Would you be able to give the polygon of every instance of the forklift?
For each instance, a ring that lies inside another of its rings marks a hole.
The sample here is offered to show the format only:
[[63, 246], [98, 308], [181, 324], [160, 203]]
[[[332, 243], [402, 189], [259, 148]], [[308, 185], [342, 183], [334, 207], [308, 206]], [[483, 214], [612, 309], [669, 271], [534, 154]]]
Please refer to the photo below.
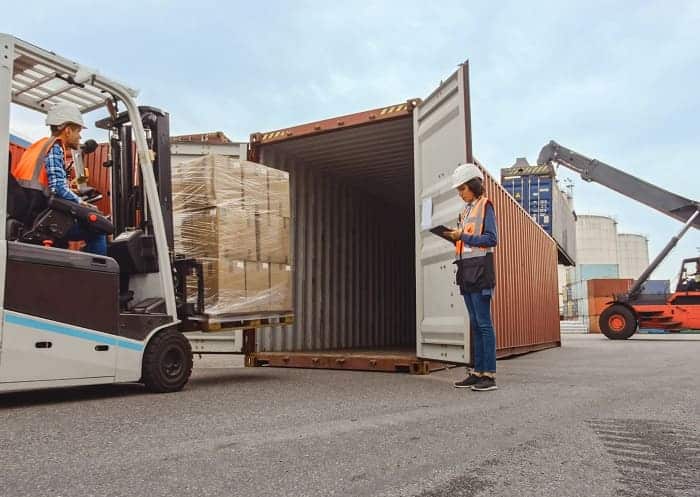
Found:
[[580, 174], [583, 180], [598, 183], [661, 212], [683, 223], [683, 227], [668, 243], [659, 254], [643, 272], [626, 293], [614, 296], [600, 316], [599, 321], [601, 331], [607, 338], [615, 340], [631, 338], [639, 328], [651, 328], [677, 332], [684, 330], [700, 330], [700, 258], [689, 258], [682, 261], [676, 290], [669, 295], [649, 295], [643, 293], [645, 283], [689, 229], [700, 229], [700, 203], [662, 189], [602, 162], [583, 155], [552, 141], [542, 148], [537, 161], [539, 165], [559, 164]]
[[[95, 124], [110, 134], [112, 185], [112, 216], [104, 216], [97, 210], [50, 196], [39, 198], [21, 187], [8, 172], [9, 163], [0, 160], [0, 209], [7, 222], [0, 225], [0, 392], [86, 385], [140, 382], [153, 392], [171, 392], [183, 389], [192, 371], [192, 346], [182, 332], [182, 319], [203, 311], [203, 289], [201, 264], [194, 260], [174, 257], [173, 238], [168, 114], [152, 107], [137, 107], [136, 91], [89, 68], [14, 37], [0, 33], [0, 157], [8, 158], [10, 110], [13, 103], [45, 114], [56, 103], [69, 102], [79, 106], [83, 114], [104, 108], [109, 116]], [[107, 257], [68, 249], [61, 241], [75, 221], [95, 232], [111, 235]], [[197, 276], [197, 302], [188, 302], [186, 292], [187, 277]], [[82, 152], [73, 151], [77, 175]], [[84, 192], [97, 199], [95, 192]]]

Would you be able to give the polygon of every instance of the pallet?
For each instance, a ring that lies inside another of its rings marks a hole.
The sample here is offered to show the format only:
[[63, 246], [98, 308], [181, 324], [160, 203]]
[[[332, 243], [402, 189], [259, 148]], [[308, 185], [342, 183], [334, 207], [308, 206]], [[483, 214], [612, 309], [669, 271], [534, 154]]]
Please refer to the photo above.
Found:
[[341, 370], [371, 371], [386, 372], [399, 372], [422, 375], [435, 371], [446, 369], [449, 365], [442, 363], [417, 358], [414, 353], [395, 351], [369, 350], [337, 350], [333, 351], [301, 352], [257, 352], [246, 355], [246, 366], [251, 367], [267, 366], [272, 367]]
[[214, 332], [236, 330], [253, 330], [264, 327], [288, 325], [293, 324], [294, 320], [294, 313], [277, 313], [261, 314], [256, 314], [218, 315], [214, 316], [205, 314], [188, 318], [187, 328], [207, 332]]

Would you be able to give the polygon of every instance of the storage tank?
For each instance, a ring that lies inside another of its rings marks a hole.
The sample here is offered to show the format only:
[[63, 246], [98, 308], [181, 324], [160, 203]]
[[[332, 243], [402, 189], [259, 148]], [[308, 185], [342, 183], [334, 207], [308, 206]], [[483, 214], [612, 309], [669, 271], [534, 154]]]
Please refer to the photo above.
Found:
[[645, 236], [636, 234], [618, 234], [617, 239], [617, 249], [619, 272], [619, 278], [623, 278], [637, 279], [649, 265], [648, 240]]
[[558, 275], [558, 287], [559, 301], [560, 317], [564, 314], [563, 310], [566, 302], [566, 296], [567, 274], [567, 267], [563, 265], [558, 265], [557, 271]]
[[606, 216], [592, 215], [579, 215], [576, 224], [576, 261], [577, 265], [587, 264], [596, 265], [618, 265], [617, 244], [617, 222], [613, 219]]

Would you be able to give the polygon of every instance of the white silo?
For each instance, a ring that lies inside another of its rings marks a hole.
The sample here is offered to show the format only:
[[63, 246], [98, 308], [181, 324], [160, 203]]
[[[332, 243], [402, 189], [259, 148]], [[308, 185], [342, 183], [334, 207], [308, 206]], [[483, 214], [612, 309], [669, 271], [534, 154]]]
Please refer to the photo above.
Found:
[[610, 217], [595, 215], [579, 215], [576, 224], [576, 262], [574, 282], [568, 285], [567, 297], [572, 301], [575, 315], [585, 318], [589, 315], [588, 308], [587, 281], [591, 279], [619, 278], [617, 248], [617, 222]]
[[579, 215], [576, 224], [576, 265], [614, 265], [618, 264], [617, 248], [617, 222], [610, 217], [594, 215]]
[[648, 241], [646, 237], [636, 234], [619, 234], [617, 238], [617, 249], [619, 272], [619, 277], [635, 279], [639, 277], [649, 264]]

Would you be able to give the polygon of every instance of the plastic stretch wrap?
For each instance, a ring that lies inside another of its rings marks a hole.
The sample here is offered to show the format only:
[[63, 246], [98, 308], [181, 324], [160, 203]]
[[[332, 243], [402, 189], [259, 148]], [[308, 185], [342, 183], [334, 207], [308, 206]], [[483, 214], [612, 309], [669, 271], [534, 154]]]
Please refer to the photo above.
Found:
[[[176, 253], [202, 261], [204, 271], [205, 309], [208, 314], [232, 314], [288, 311], [292, 310], [292, 269], [290, 265], [289, 240], [290, 227], [289, 184], [287, 173], [253, 163], [224, 156], [208, 155], [176, 166], [172, 171], [174, 224]], [[194, 299], [196, 288], [190, 288], [190, 297]]]

